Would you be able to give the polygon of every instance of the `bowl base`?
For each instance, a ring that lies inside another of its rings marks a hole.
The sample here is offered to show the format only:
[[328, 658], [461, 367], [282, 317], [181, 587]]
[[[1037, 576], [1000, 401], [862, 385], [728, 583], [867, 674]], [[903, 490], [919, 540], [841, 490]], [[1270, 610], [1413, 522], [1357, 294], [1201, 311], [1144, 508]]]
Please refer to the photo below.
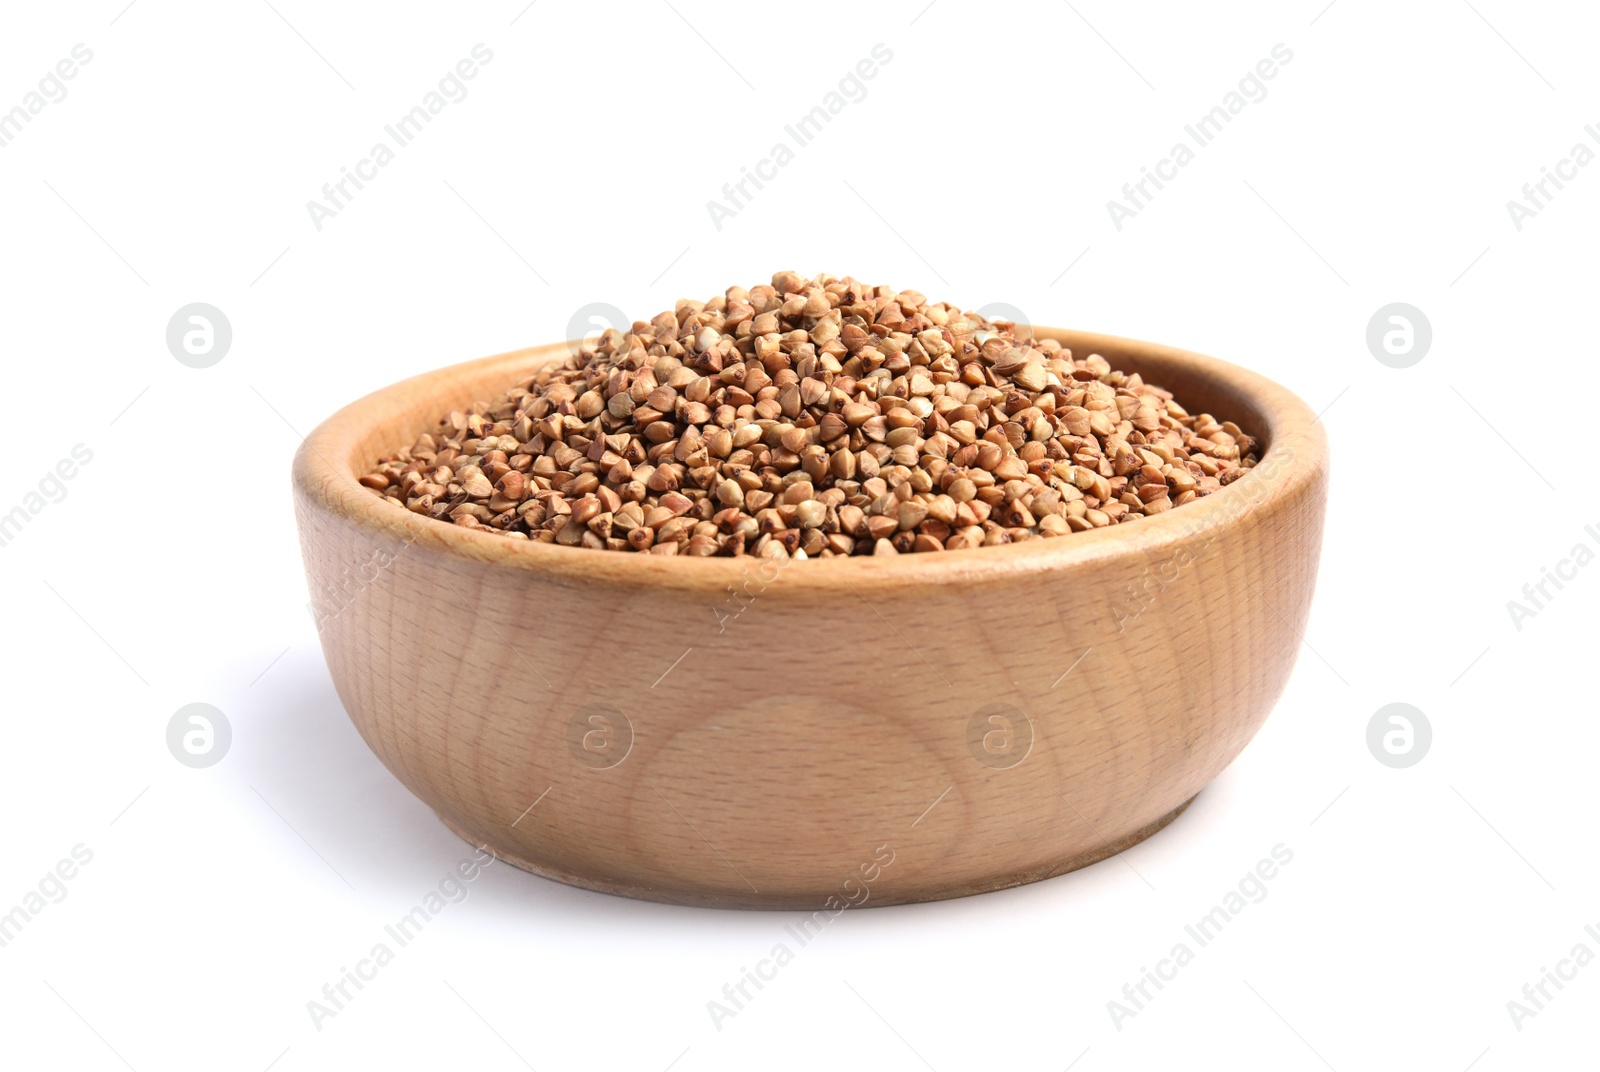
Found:
[[[440, 822], [464, 841], [524, 871], [574, 887], [640, 900], [691, 906], [767, 910], [818, 909], [820, 900], [816, 896], [788, 894], [753, 895], [733, 889], [707, 889], [697, 890], [625, 884], [538, 864], [483, 842], [451, 820], [439, 814]], [[1191, 805], [1198, 793], [1153, 822], [1109, 844], [1075, 856], [1027, 870], [982, 878], [971, 882], [943, 885], [931, 884], [871, 898], [856, 908], [952, 899], [1037, 882], [1092, 865], [1133, 847], [1166, 827]]]

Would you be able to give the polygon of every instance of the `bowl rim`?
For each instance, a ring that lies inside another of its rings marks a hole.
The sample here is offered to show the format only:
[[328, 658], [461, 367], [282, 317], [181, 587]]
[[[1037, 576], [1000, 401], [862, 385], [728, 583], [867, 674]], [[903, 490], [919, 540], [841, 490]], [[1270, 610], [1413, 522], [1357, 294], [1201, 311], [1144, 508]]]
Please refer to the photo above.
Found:
[[[1187, 366], [1198, 376], [1215, 381], [1259, 412], [1267, 426], [1258, 433], [1269, 448], [1252, 472], [1221, 491], [1141, 521], [1009, 544], [934, 553], [844, 556], [808, 560], [798, 573], [784, 569], [787, 578], [851, 588], [903, 587], [963, 580], [978, 583], [1032, 573], [1088, 568], [1131, 555], [1160, 557], [1192, 539], [1209, 539], [1237, 525], [1254, 512], [1296, 499], [1327, 472], [1327, 442], [1320, 418], [1294, 393], [1262, 375], [1216, 358], [1169, 346], [1117, 336], [1033, 325], [1034, 338], [1054, 338], [1071, 348]], [[751, 564], [774, 561], [785, 567], [794, 560], [765, 560], [744, 556], [668, 556], [561, 546], [479, 532], [410, 512], [361, 485], [348, 460], [377, 417], [420, 392], [434, 395], [446, 381], [467, 382], [503, 370], [507, 386], [522, 374], [573, 352], [570, 340], [515, 350], [429, 371], [385, 386], [341, 408], [305, 436], [294, 457], [292, 474], [297, 510], [314, 509], [337, 516], [372, 534], [475, 562], [584, 583], [682, 589], [722, 594], [730, 585], [748, 580]]]

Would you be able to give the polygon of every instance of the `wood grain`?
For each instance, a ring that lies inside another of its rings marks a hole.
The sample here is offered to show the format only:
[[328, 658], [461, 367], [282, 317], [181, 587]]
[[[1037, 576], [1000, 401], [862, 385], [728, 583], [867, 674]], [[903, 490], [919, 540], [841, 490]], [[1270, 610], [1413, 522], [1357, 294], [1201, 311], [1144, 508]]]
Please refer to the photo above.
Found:
[[1220, 493], [1142, 521], [1057, 538], [960, 552], [788, 562], [775, 570], [746, 559], [666, 557], [541, 545], [473, 532], [411, 514], [357, 485], [356, 477], [454, 408], [493, 397], [542, 363], [567, 354], [565, 343], [490, 357], [403, 381], [342, 409], [308, 436], [294, 461], [295, 509], [323, 648], [345, 710], [381, 761], [459, 835], [530, 871], [596, 890], [683, 904], [807, 909], [939, 899], [1034, 881], [1099, 860], [1161, 829], [1244, 748], [1274, 705], [1295, 662], [1315, 583], [1329, 467], [1323, 428], [1300, 399], [1262, 377], [1209, 357], [1126, 339], [1038, 327], [1033, 330], [1173, 390], [1188, 409], [1235, 421], [1267, 444], [1261, 466]]

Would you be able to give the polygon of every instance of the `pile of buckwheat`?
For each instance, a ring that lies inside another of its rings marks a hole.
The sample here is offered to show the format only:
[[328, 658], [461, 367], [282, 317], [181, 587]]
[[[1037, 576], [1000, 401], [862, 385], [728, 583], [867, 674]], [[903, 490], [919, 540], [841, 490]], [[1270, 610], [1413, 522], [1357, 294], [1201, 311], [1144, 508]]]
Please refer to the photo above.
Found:
[[851, 278], [779, 272], [768, 285], [732, 288], [707, 302], [687, 300], [626, 332], [610, 329], [570, 359], [547, 366], [494, 401], [449, 414], [412, 446], [384, 459], [360, 482], [414, 513], [505, 536], [596, 549], [694, 555], [806, 557], [957, 550], [1067, 534], [1155, 515], [1221, 489], [1256, 464], [1256, 442], [1232, 423], [1185, 412], [1170, 392], [1113, 369], [1100, 355], [1075, 356], [1053, 340], [1033, 341], [1014, 325], [930, 302], [919, 292], [867, 286]]

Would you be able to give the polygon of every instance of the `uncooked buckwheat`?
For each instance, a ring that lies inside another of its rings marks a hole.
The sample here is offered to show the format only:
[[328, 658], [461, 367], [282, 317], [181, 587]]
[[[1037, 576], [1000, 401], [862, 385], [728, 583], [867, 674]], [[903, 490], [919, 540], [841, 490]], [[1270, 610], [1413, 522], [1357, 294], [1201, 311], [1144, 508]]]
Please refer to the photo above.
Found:
[[707, 302], [687, 300], [626, 332], [610, 329], [572, 358], [547, 366], [494, 401], [443, 416], [436, 430], [378, 463], [360, 482], [408, 510], [508, 537], [592, 548], [665, 554], [806, 557], [956, 550], [1066, 534], [1140, 519], [1216, 492], [1255, 465], [1257, 442], [1231, 422], [1185, 412], [1168, 391], [1116, 370], [1099, 354], [1077, 357], [1053, 340], [1033, 341], [1011, 324], [928, 301], [920, 292], [865, 286], [853, 279], [779, 272], [768, 285], [732, 288]]

